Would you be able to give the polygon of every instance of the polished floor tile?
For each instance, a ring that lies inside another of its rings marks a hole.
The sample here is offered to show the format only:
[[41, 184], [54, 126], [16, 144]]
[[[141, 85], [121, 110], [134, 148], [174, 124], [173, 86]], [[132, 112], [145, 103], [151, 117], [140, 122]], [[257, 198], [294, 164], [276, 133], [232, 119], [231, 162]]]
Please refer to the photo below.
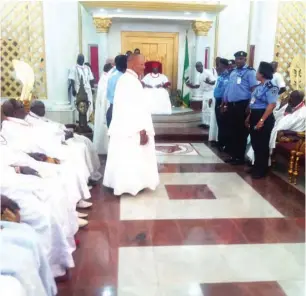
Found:
[[[230, 296], [305, 296], [305, 198], [304, 193], [291, 186], [273, 173], [263, 180], [252, 180], [243, 166], [235, 167], [225, 164], [222, 160], [224, 156], [202, 143], [186, 143], [186, 151], [193, 151], [188, 154], [174, 154], [165, 149], [165, 145], [174, 146], [182, 141], [172, 143], [157, 143], [161, 149], [158, 166], [161, 182], [156, 191], [143, 191], [136, 197], [125, 195], [119, 198], [113, 196], [112, 191], [105, 188], [100, 184], [92, 190], [93, 209], [84, 212], [89, 213], [89, 225], [78, 232], [77, 237], [80, 241], [80, 246], [74, 254], [76, 267], [70, 271], [70, 280], [58, 285], [60, 296]], [[193, 130], [193, 137], [199, 136], [199, 131]], [[102, 173], [106, 158], [102, 157]]]

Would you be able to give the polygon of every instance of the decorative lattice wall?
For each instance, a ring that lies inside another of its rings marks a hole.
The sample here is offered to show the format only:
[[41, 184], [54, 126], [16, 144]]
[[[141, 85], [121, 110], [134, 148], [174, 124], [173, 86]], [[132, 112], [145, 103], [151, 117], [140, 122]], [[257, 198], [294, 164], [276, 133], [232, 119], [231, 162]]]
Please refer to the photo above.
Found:
[[305, 45], [306, 47], [305, 38], [306, 12], [306, 3], [303, 1], [280, 1], [279, 4], [278, 19], [275, 48], [275, 60], [279, 62], [278, 72], [282, 73], [285, 79], [285, 81], [290, 90], [298, 89], [303, 90], [305, 89]]
[[46, 97], [45, 57], [44, 40], [43, 13], [42, 1], [11, 1], [4, 4], [0, 4], [1, 44], [1, 97], [5, 97], [16, 98], [20, 96], [22, 87], [15, 79], [15, 75], [12, 60], [17, 59], [27, 62], [33, 67], [35, 75], [35, 82], [33, 95], [42, 98]]

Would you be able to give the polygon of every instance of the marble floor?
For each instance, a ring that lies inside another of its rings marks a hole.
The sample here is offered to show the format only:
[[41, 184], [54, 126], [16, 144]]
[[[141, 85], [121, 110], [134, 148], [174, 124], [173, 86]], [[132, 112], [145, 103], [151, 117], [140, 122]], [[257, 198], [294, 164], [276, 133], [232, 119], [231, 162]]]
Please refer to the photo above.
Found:
[[[244, 167], [233, 167], [223, 162], [223, 155], [202, 143], [178, 143], [158, 143], [156, 147], [161, 184], [155, 192], [145, 191], [136, 197], [126, 196], [119, 198], [112, 196], [112, 192], [100, 185], [92, 189], [93, 208], [89, 212], [89, 225], [78, 233], [77, 237], [80, 241], [80, 246], [74, 255], [76, 267], [70, 271], [70, 280], [58, 285], [60, 296], [302, 296], [306, 295], [305, 284], [305, 194], [272, 173], [264, 180], [252, 180]], [[105, 158], [101, 159], [104, 168]]]

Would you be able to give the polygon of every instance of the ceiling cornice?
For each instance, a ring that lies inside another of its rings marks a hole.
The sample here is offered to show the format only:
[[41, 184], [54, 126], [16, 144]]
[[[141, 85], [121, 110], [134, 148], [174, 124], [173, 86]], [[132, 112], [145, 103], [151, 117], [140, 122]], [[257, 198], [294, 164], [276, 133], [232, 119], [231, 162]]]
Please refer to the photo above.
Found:
[[131, 10], [157, 11], [178, 11], [201, 12], [207, 12], [218, 13], [224, 9], [227, 5], [222, 5], [217, 2], [210, 3], [210, 2], [203, 3], [195, 2], [186, 2], [152, 1], [122, 1], [79, 1], [83, 6], [88, 9], [100, 8], [111, 9], [118, 9], [116, 8]]

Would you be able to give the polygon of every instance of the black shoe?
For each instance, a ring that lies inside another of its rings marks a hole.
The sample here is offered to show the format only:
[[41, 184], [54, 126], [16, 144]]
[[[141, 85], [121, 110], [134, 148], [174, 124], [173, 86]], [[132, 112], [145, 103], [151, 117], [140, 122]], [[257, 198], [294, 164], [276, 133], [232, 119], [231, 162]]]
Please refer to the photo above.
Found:
[[252, 173], [252, 178], [255, 179], [261, 179], [266, 177], [266, 174], [255, 172]]
[[235, 159], [231, 157], [226, 159], [225, 158], [224, 162], [230, 164], [235, 161]]
[[244, 165], [245, 164], [245, 160], [241, 159], [236, 159], [233, 161], [229, 163], [232, 165]]
[[245, 171], [247, 172], [245, 173], [249, 174], [253, 174], [254, 172], [254, 167], [251, 167]]

